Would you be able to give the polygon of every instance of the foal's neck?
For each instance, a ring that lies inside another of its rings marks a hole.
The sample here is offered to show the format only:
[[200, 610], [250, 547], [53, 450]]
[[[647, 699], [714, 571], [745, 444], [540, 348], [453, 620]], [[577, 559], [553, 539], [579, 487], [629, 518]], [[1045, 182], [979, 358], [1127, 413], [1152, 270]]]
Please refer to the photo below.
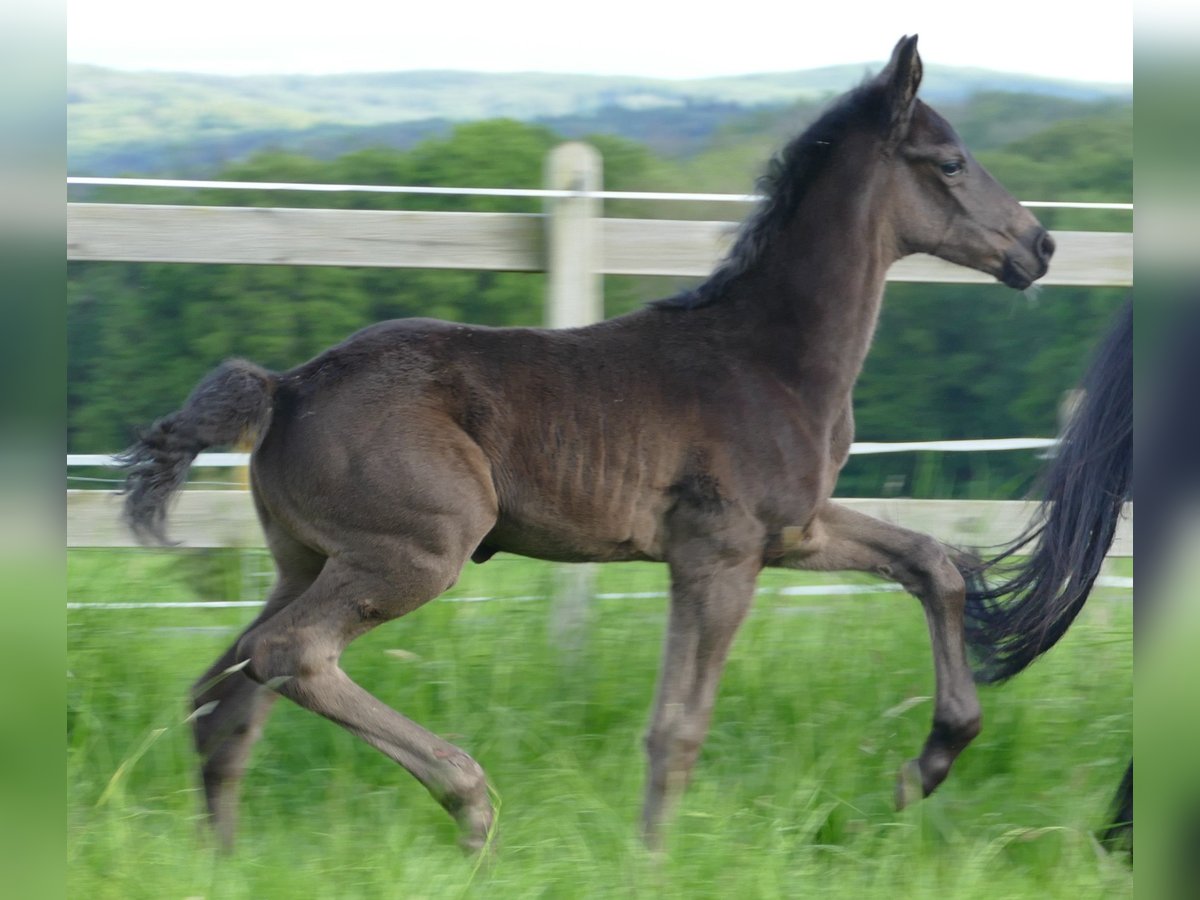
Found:
[[772, 240], [757, 276], [752, 305], [763, 318], [761, 333], [795, 359], [795, 373], [811, 390], [818, 382], [836, 403], [847, 398], [862, 367], [877, 322], [887, 270], [899, 256], [882, 204], [883, 190], [866, 185], [850, 191], [831, 186], [814, 186], [789, 225]]

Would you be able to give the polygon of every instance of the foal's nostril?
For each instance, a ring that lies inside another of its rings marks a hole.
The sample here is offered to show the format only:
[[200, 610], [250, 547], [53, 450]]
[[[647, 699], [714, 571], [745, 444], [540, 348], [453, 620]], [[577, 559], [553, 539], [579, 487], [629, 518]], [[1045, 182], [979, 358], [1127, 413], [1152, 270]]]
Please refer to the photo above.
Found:
[[1048, 231], [1042, 230], [1035, 242], [1035, 251], [1039, 259], [1043, 264], [1048, 263], [1055, 250], [1055, 241]]

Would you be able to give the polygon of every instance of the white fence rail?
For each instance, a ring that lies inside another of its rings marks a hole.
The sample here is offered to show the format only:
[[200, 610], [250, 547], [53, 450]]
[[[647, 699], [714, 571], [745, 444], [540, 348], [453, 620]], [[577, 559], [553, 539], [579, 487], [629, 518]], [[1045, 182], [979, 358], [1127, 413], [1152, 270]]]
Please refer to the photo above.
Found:
[[[971, 452], [1003, 450], [1048, 449], [1057, 445], [1057, 439], [1045, 438], [1002, 438], [998, 439], [977, 439], [937, 441], [893, 442], [856, 442], [851, 445], [850, 455], [864, 455], [920, 451], [953, 452]], [[238, 468], [249, 464], [250, 453], [200, 453], [195, 460], [192, 467], [223, 468]], [[66, 460], [68, 467], [93, 467], [112, 468], [121, 465], [116, 457], [110, 454], [68, 454]]]
[[[474, 196], [549, 199], [571, 198], [684, 202], [714, 202], [751, 203], [762, 199], [762, 195], [746, 194], [633, 191], [614, 191], [574, 188], [489, 188], [413, 185], [382, 185], [331, 183], [310, 183], [106, 177], [69, 176], [66, 180], [67, 185], [236, 190], [324, 193], [364, 193], [451, 196]], [[1019, 201], [1022, 205], [1032, 208], [1056, 208], [1133, 211], [1133, 203], [1079, 201]]]

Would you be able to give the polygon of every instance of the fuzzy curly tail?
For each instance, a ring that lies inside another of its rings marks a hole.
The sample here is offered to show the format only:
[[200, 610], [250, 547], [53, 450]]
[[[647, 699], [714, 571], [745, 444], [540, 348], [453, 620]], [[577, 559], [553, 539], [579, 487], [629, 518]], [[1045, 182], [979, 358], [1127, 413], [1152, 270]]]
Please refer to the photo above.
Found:
[[226, 361], [206, 376], [194, 389], [181, 409], [158, 420], [143, 433], [138, 441], [117, 457], [125, 476], [123, 517], [140, 542], [169, 544], [165, 529], [169, 501], [185, 482], [191, 465], [198, 454], [209, 447], [230, 445], [263, 432], [270, 420], [277, 375], [247, 361], [234, 359]]

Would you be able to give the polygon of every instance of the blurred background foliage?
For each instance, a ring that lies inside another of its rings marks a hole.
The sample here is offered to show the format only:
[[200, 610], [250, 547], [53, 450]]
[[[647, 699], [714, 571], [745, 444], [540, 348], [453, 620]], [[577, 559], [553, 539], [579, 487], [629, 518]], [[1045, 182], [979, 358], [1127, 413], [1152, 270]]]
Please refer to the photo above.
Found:
[[[418, 315], [499, 326], [542, 324], [546, 282], [541, 274], [405, 269], [93, 263], [68, 265], [68, 447], [73, 452], [112, 452], [128, 444], [138, 428], [177, 406], [200, 376], [228, 355], [246, 356], [272, 368], [288, 369], [375, 320]], [[128, 145], [101, 158], [87, 174], [191, 175], [230, 180], [540, 188], [546, 153], [566, 138], [584, 138], [601, 150], [605, 189], [748, 193], [769, 155], [822, 109], [820, 99], [807, 95], [794, 103], [767, 105], [691, 101], [663, 109], [610, 108], [549, 122], [497, 118], [422, 126], [398, 139], [378, 125], [344, 129], [320, 145], [277, 135], [242, 147], [207, 145], [199, 134], [185, 166], [160, 146]], [[855, 397], [859, 439], [891, 441], [1055, 435], [1059, 401], [1081, 373], [1092, 346], [1127, 293], [1124, 289], [1052, 287], [1019, 294], [997, 285], [936, 285], [890, 284], [877, 336]], [[1132, 197], [1132, 112], [1127, 98], [1088, 99], [988, 90], [938, 104], [982, 162], [1021, 200], [1130, 201]], [[1013, 496], [1022, 491], [1041, 462], [1033, 452], [855, 457], [838, 488], [842, 495]], [[101, 188], [71, 189], [74, 200], [229, 205], [538, 212], [538, 200], [512, 198]], [[604, 205], [608, 216], [732, 219], [746, 211], [731, 204], [615, 201]], [[606, 315], [625, 312], [686, 285], [687, 279], [605, 277]], [[1038, 210], [1042, 222], [1056, 229], [1128, 231], [1133, 220], [1127, 211]]]

